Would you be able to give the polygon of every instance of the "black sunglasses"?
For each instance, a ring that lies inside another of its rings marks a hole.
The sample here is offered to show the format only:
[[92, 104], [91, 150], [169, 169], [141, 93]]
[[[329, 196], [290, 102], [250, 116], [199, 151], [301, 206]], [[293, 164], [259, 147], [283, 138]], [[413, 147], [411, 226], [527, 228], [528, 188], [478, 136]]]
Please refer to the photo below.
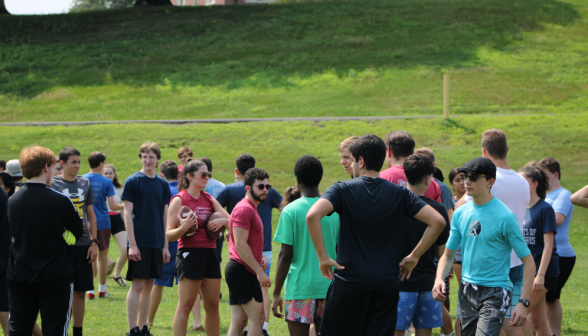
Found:
[[257, 186], [260, 190], [264, 190], [264, 188], [268, 190], [268, 191], [273, 187], [269, 184], [265, 185], [264, 184], [260, 184], [258, 185], [254, 185]]
[[475, 182], [480, 178], [486, 178], [486, 176], [485, 175], [473, 174], [462, 173], [461, 176], [462, 180], [465, 182], [466, 179], [469, 178], [471, 182]]
[[[207, 178], [209, 179], [212, 178], [212, 174], [208, 172], [203, 172], [198, 174], [204, 179]], [[194, 173], [194, 175], [197, 175], [198, 173]]]

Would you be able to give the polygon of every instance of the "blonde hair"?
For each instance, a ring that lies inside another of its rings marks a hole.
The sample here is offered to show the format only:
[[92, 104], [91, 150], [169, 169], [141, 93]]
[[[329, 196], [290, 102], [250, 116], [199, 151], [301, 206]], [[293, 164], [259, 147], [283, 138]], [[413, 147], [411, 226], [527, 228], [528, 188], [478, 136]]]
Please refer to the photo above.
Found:
[[342, 141], [338, 149], [339, 151], [340, 152], [341, 152], [346, 149], [347, 149], [350, 144], [359, 138], [358, 136], [352, 136]]

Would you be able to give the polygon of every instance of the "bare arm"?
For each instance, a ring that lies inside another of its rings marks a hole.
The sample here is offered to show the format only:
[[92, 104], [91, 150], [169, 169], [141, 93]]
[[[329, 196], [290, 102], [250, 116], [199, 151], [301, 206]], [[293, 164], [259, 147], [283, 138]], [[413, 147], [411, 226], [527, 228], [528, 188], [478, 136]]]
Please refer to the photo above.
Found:
[[308, 230], [318, 256], [321, 273], [327, 279], [332, 280], [334, 275], [332, 269], [333, 265], [339, 269], [345, 268], [339, 265], [328, 256], [324, 243], [324, 242], [320, 220], [335, 210], [331, 202], [327, 199], [321, 198], [309, 209], [306, 219]]
[[410, 255], [405, 257], [400, 264], [400, 276], [401, 282], [406, 277], [408, 280], [412, 271], [417, 264], [420, 257], [434, 244], [446, 225], [445, 219], [435, 210], [430, 206], [426, 204], [414, 217], [414, 218], [428, 225], [420, 241]]
[[[273, 296], [272, 310], [275, 317], [282, 318], [284, 310], [283, 303], [281, 296], [281, 292], [291, 264], [293, 255], [293, 245], [284, 244], [282, 243], [281, 249], [278, 258], [276, 268], [276, 272], [274, 284], [275, 284]], [[278, 306], [281, 309], [278, 312]]]
[[566, 218], [565, 215], [561, 214], [562, 213], [555, 212], [556, 220], [556, 225], [560, 225], [564, 222]]
[[230, 215], [228, 213], [220, 204], [217, 200], [213, 198], [214, 207], [213, 212], [219, 212], [223, 214], [224, 218], [221, 218], [210, 221], [207, 224], [207, 228], [215, 233], [223, 227], [228, 228], [229, 224]]
[[571, 196], [570, 197], [570, 201], [575, 205], [583, 207], [588, 208], [588, 185], [587, 185], [575, 193]]
[[[168, 207], [167, 203], [164, 208], [163, 223], [164, 232], [165, 232], [167, 221]], [[168, 250], [168, 240], [166, 239], [164, 239], [164, 249]]]
[[[90, 239], [97, 238], [97, 223], [93, 205], [87, 205], [86, 208], [87, 220], [88, 232]], [[89, 264], [95, 261], [98, 255], [98, 244], [91, 242], [90, 248], [88, 249], [87, 258], [90, 259]]]
[[249, 231], [245, 229], [239, 227], [233, 226], [232, 230], [235, 247], [240, 257], [257, 275], [258, 279], [260, 282], [261, 287], [270, 287], [271, 283], [269, 279], [265, 273], [260, 263], [259, 264], [253, 255], [250, 247], [247, 242], [249, 234]]
[[108, 204], [111, 211], [119, 211], [123, 209], [123, 205], [121, 203], [120, 205], [115, 203], [114, 198], [114, 196], [110, 196], [109, 198], [108, 196]]
[[434, 286], [432, 291], [434, 299], [438, 301], [445, 301], [446, 297], [444, 280], [450, 272], [456, 254], [456, 250], [451, 250], [446, 248], [438, 263], [436, 278]]
[[[531, 297], [532, 288], [536, 269], [534, 260], [531, 254], [530, 254], [520, 259], [523, 263], [524, 268], [523, 279], [523, 286], [522, 290], [521, 299], [525, 299], [529, 300]], [[523, 326], [526, 322], [527, 318], [527, 308], [521, 303], [513, 303], [515, 306], [510, 321], [510, 326], [517, 327]]]
[[464, 194], [460, 200], [456, 203], [454, 207], [454, 211], [458, 209], [461, 206], [467, 203], [466, 198], [467, 194]]
[[189, 228], [197, 224], [197, 218], [195, 213], [191, 211], [188, 217], [180, 221], [181, 224], [179, 228], [176, 225], [177, 215], [182, 205], [182, 201], [179, 197], [175, 197], [172, 201], [166, 214], [167, 215], [166, 226], [166, 238], [167, 242], [173, 241], [177, 241]]
[[124, 207], [125, 211], [124, 216], [125, 227], [127, 232], [129, 244], [130, 247], [137, 247], [134, 232], [134, 224], [133, 220], [132, 215], [134, 208], [134, 204], [131, 202], [125, 200], [124, 203]]
[[545, 275], [549, 264], [551, 259], [553, 249], [554, 241], [554, 232], [549, 232], [544, 234], [544, 247], [540, 266], [534, 281], [532, 290], [533, 294], [539, 294], [544, 289], [544, 285]]

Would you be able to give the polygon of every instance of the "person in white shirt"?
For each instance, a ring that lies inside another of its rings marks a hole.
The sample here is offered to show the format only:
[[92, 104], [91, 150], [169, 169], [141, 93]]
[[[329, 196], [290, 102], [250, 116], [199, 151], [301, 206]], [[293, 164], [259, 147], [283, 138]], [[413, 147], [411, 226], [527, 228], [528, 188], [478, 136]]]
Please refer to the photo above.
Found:
[[[507, 154], [509, 150], [505, 133], [499, 129], [490, 129], [483, 133], [481, 138], [482, 156], [488, 158], [495, 164], [497, 169], [495, 182], [491, 189], [491, 193], [508, 207], [510, 211], [514, 213], [518, 221], [522, 232], [524, 219], [528, 205], [530, 201], [530, 189], [527, 181], [515, 171], [510, 168], [507, 163]], [[521, 261], [512, 250], [511, 253], [511, 262], [510, 279], [513, 283], [512, 298], [511, 302], [515, 303], [519, 301], [522, 290], [523, 280], [523, 266]], [[529, 324], [525, 324], [522, 328], [516, 328], [510, 327], [510, 318], [513, 310], [516, 305], [511, 305], [506, 314], [504, 319], [503, 330], [507, 336], [531, 336], [532, 334]], [[466, 195], [461, 201], [457, 203], [455, 209], [467, 202], [472, 200]]]

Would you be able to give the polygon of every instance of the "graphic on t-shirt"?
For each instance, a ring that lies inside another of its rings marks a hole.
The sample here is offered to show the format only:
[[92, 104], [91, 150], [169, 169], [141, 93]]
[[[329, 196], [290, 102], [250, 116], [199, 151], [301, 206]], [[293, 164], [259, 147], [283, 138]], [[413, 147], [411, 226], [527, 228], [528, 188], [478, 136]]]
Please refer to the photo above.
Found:
[[84, 218], [84, 204], [85, 206], [84, 190], [80, 188], [78, 188], [78, 193], [70, 193], [68, 188], [61, 190], [61, 193], [65, 195], [70, 198], [78, 212], [80, 218]]
[[473, 237], [475, 237], [480, 234], [481, 230], [481, 225], [479, 221], [475, 220], [471, 222], [470, 227], [469, 235]]
[[398, 186], [405, 187], [405, 189], [408, 185], [407, 181], [406, 181], [402, 179], [398, 179], [397, 184]]
[[208, 218], [212, 213], [212, 210], [209, 208], [197, 207], [193, 210], [196, 215], [197, 215], [198, 219], [204, 222], [206, 222]]
[[524, 238], [527, 245], [535, 245], [536, 241], [536, 237], [535, 237], [537, 230], [538, 229], [528, 228], [524, 228], [523, 231]]

